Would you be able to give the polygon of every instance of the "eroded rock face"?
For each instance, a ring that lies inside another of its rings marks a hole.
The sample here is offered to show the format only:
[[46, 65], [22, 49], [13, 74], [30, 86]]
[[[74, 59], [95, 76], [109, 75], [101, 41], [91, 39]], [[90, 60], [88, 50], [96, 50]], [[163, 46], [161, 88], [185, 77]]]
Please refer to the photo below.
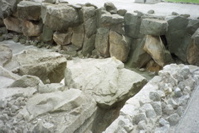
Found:
[[37, 2], [27, 1], [21, 1], [17, 6], [18, 17], [22, 19], [28, 20], [32, 20], [37, 21], [40, 19], [41, 11], [41, 3]]
[[121, 35], [113, 31], [110, 31], [109, 36], [110, 48], [109, 52], [110, 50], [110, 56], [114, 56], [117, 59], [123, 62], [125, 62], [127, 59], [130, 49], [130, 40], [124, 36]]
[[188, 19], [187, 19], [183, 17], [178, 16], [176, 17], [169, 17], [167, 18], [168, 22], [168, 30], [166, 34], [166, 37], [168, 44], [169, 51], [174, 54], [180, 59], [185, 62], [186, 62], [186, 55], [187, 49], [191, 41], [191, 36], [186, 33], [186, 28], [188, 24]]
[[143, 19], [141, 23], [140, 30], [141, 33], [147, 35], [151, 35], [156, 36], [165, 35], [168, 28], [168, 24], [167, 21], [163, 20], [153, 19]]
[[109, 55], [109, 44], [108, 40], [109, 34], [109, 29], [105, 28], [99, 28], [97, 31], [96, 37], [95, 40], [95, 47], [97, 50], [101, 55], [101, 56], [106, 57], [110, 56]]
[[12, 59], [12, 51], [9, 47], [4, 45], [0, 45], [0, 66], [3, 66], [7, 63]]
[[73, 8], [67, 5], [68, 4], [60, 4], [43, 4], [42, 7], [41, 16], [44, 24], [54, 30], [61, 31], [67, 31], [67, 29], [71, 26], [73, 26], [79, 23], [79, 17], [77, 11]]
[[30, 49], [31, 50], [27, 50], [13, 57], [12, 61], [8, 64], [5, 67], [11, 70], [20, 75], [31, 75], [38, 76], [44, 83], [49, 82], [60, 82], [64, 76], [64, 72], [66, 65], [66, 61], [65, 57], [57, 53], [49, 52], [44, 50]]
[[124, 68], [124, 64], [118, 60], [114, 58], [110, 58], [106, 59], [95, 59], [77, 60], [73, 62], [70, 62], [66, 70], [66, 74], [65, 81], [66, 86], [72, 87], [80, 89], [85, 92], [92, 95], [100, 106], [103, 107], [110, 107], [114, 105], [116, 103], [124, 100], [133, 95], [138, 91], [140, 90], [142, 86], [146, 83], [146, 79], [140, 75], [132, 71], [128, 70]]
[[10, 17], [6, 18], [3, 20], [5, 25], [8, 30], [14, 31], [18, 33], [22, 33], [22, 26], [21, 22], [18, 18], [14, 17]]
[[158, 65], [163, 66], [167, 64], [172, 62], [172, 58], [169, 52], [170, 51], [167, 51], [160, 37], [147, 35], [144, 47], [144, 49], [147, 53], [151, 55], [151, 56]]
[[23, 31], [24, 36], [29, 37], [35, 36], [39, 36], [41, 34], [42, 30], [42, 24], [40, 23], [35, 24], [30, 21], [25, 20], [21, 23], [23, 24], [22, 29], [22, 33]]

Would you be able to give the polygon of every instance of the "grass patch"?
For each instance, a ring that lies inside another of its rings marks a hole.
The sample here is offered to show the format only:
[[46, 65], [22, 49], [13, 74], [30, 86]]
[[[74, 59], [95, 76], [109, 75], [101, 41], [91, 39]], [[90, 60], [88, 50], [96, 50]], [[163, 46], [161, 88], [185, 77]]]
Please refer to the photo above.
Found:
[[167, 0], [165, 1], [175, 2], [179, 2], [192, 3], [199, 3], [199, 0]]

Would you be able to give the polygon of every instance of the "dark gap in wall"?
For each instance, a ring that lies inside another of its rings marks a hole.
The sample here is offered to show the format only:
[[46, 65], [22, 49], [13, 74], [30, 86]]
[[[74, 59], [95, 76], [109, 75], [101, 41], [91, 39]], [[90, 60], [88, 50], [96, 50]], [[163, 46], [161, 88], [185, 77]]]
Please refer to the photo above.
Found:
[[165, 35], [162, 35], [160, 36], [163, 43], [166, 48], [167, 49], [168, 49], [168, 45], [167, 40]]

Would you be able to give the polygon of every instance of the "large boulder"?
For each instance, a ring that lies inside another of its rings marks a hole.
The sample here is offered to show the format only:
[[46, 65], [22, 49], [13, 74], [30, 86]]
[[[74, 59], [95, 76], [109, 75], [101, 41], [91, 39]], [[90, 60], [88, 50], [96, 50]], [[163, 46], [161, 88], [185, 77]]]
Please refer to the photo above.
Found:
[[96, 35], [95, 34], [93, 35], [89, 38], [86, 37], [88, 36], [85, 36], [84, 41], [84, 43], [82, 49], [82, 54], [85, 56], [89, 55], [87, 54], [91, 55], [93, 50], [95, 49], [95, 39]]
[[185, 62], [186, 62], [187, 47], [188, 47], [191, 41], [191, 36], [186, 32], [186, 28], [188, 24], [189, 20], [183, 17], [178, 16], [176, 17], [168, 17], [166, 18], [168, 22], [168, 30], [166, 34], [166, 37], [168, 45], [169, 51], [173, 54], [174, 54], [181, 60]]
[[142, 19], [141, 16], [142, 18], [142, 14], [136, 13], [138, 14], [133, 13], [129, 13], [127, 12], [124, 17], [125, 31], [127, 36], [134, 38], [139, 38], [140, 36], [140, 27]]
[[106, 14], [102, 14], [100, 20], [101, 24], [105, 26], [109, 26], [123, 23], [124, 21], [124, 17], [117, 14], [104, 13]]
[[81, 9], [82, 11], [84, 24], [85, 34], [87, 38], [89, 38], [94, 34], [96, 33], [97, 29], [97, 22], [96, 22], [97, 20], [96, 11], [95, 7], [91, 6], [87, 7], [85, 6]]
[[23, 20], [22, 25], [22, 29], [23, 35], [27, 37], [38, 36], [41, 34], [42, 30], [42, 25], [43, 24], [39, 23], [36, 24], [32, 22], [27, 20]]
[[14, 31], [20, 33], [22, 33], [22, 24], [20, 20], [18, 18], [14, 17], [8, 17], [3, 20], [5, 25], [7, 29], [7, 30]]
[[74, 26], [78, 24], [79, 22], [79, 18], [78, 13], [74, 8], [62, 3], [63, 4], [44, 4], [42, 5], [41, 16], [42, 19], [44, 24], [54, 30], [61, 31], [67, 31], [68, 27]]
[[153, 19], [143, 19], [141, 23], [140, 30], [141, 33], [147, 35], [152, 35], [156, 36], [165, 35], [168, 28], [168, 24], [167, 21], [163, 20]]
[[71, 43], [72, 33], [72, 31], [68, 31], [67, 33], [63, 33], [55, 32], [53, 35], [53, 39], [57, 44], [62, 45], [67, 45]]
[[85, 30], [83, 24], [78, 26], [73, 28], [73, 32], [72, 36], [71, 43], [77, 47], [82, 48], [84, 40], [85, 32]]
[[[18, 112], [25, 117], [27, 121], [31, 120], [35, 120], [39, 117], [40, 121], [42, 121], [41, 124], [38, 120], [32, 127], [37, 127], [32, 130], [38, 131], [38, 127], [41, 127], [41, 126], [46, 127], [46, 123], [53, 125], [54, 126], [47, 126], [48, 128], [47, 129], [51, 131], [50, 133], [53, 132], [63, 133], [64, 132], [70, 133], [80, 130], [78, 129], [82, 129], [82, 132], [85, 132], [85, 129], [88, 129], [94, 119], [92, 118], [94, 113], [96, 112], [96, 104], [94, 100], [89, 96], [86, 95], [81, 91], [77, 89], [68, 89], [70, 90], [63, 91], [59, 91], [51, 93], [37, 94], [28, 100], [26, 105], [24, 109], [22, 111]], [[50, 112], [50, 118], [46, 119]]]
[[12, 61], [8, 63], [5, 67], [10, 70], [20, 75], [33, 75], [39, 77], [44, 83], [51, 82], [60, 82], [64, 77], [64, 72], [66, 65], [66, 58], [58, 53], [53, 52], [49, 52], [45, 50], [30, 49], [28, 50], [26, 50], [19, 54], [15, 55], [12, 59]]
[[43, 25], [42, 33], [41, 36], [41, 40], [44, 42], [49, 42], [53, 40], [53, 33], [54, 33], [52, 29], [45, 25]]
[[110, 56], [114, 56], [117, 59], [123, 62], [125, 62], [127, 59], [130, 49], [130, 40], [128, 38], [113, 31], [110, 31], [109, 36], [110, 50], [109, 48]]
[[127, 65], [129, 67], [135, 67], [140, 68], [146, 66], [147, 63], [151, 60], [151, 56], [143, 49], [144, 47], [146, 38], [144, 37], [145, 38], [135, 39], [132, 41], [133, 46], [132, 44], [130, 51], [130, 54], [128, 58]]
[[0, 66], [3, 66], [7, 63], [12, 59], [12, 51], [9, 47], [4, 45], [0, 45]]
[[193, 43], [199, 48], [199, 27], [192, 36]]
[[188, 63], [192, 65], [196, 65], [199, 66], [199, 59], [198, 58], [199, 54], [199, 50], [198, 45], [197, 47], [194, 43], [192, 44], [188, 47], [187, 54], [187, 59]]
[[21, 1], [17, 6], [17, 10], [18, 16], [19, 18], [27, 20], [31, 20], [38, 21], [40, 19], [41, 11], [41, 3], [37, 2], [27, 1]]
[[135, 94], [135, 93], [141, 89], [146, 82], [146, 79], [140, 75], [134, 72], [124, 68], [124, 64], [120, 61], [114, 58], [109, 58], [107, 59], [88, 59], [84, 60], [78, 59], [76, 59], [80, 61], [72, 61], [68, 63], [68, 68], [67, 66], [66, 73], [65, 82], [66, 86], [73, 87], [79, 89], [80, 89], [86, 93], [93, 95], [93, 96], [100, 107], [106, 108], [114, 106], [115, 104], [119, 102], [124, 101]]
[[195, 32], [199, 27], [199, 19], [190, 19], [188, 24], [187, 27], [187, 32], [191, 35], [193, 35]]
[[163, 66], [167, 64], [172, 62], [172, 58], [169, 52], [170, 51], [167, 51], [160, 37], [156, 36], [147, 35], [144, 47], [144, 50], [149, 54], [150, 54], [153, 59], [158, 65]]
[[22, 0], [1, 0], [0, 3], [0, 18], [6, 18], [10, 16], [11, 14], [15, 13], [17, 6], [17, 4]]
[[95, 40], [95, 47], [97, 51], [101, 54], [101, 56], [105, 57], [109, 57], [109, 44], [108, 40], [109, 36], [109, 29], [105, 28], [98, 28]]
[[103, 4], [105, 5], [104, 6], [106, 10], [107, 11], [111, 13], [116, 14], [117, 13], [117, 9], [113, 3], [111, 2], [107, 2]]

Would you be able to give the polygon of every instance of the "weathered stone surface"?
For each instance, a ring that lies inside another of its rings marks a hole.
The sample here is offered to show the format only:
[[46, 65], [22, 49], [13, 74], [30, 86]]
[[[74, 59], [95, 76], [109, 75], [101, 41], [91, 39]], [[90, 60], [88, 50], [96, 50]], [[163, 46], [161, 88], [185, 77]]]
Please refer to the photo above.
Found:
[[38, 51], [37, 49], [29, 49], [31, 50], [26, 50], [23, 52], [13, 57], [11, 62], [4, 66], [10, 70], [11, 70], [20, 75], [31, 75], [38, 76], [44, 83], [49, 82], [60, 82], [64, 76], [64, 72], [66, 65], [66, 58], [61, 55], [57, 53], [51, 52], [50, 52], [43, 50]]
[[24, 20], [23, 19], [22, 25], [22, 29], [23, 35], [28, 37], [35, 36], [39, 36], [41, 34], [42, 30], [42, 24], [39, 23], [35, 24], [30, 21]]
[[[72, 89], [61, 92], [62, 91], [53, 92], [55, 93], [39, 94], [35, 95], [27, 101], [27, 103], [26, 107], [23, 111], [19, 112], [28, 120], [29, 120], [35, 119], [35, 117], [39, 116], [41, 122], [44, 127], [45, 127], [45, 122], [53, 124], [51, 131], [64, 132], [75, 132], [79, 128], [82, 126], [91, 126], [89, 125], [85, 125], [83, 124], [87, 122], [85, 121], [90, 119], [95, 112], [96, 110], [96, 104], [92, 98], [86, 95], [81, 91], [76, 89]], [[46, 120], [47, 113], [51, 113], [51, 118], [47, 119]], [[62, 119], [64, 115], [66, 118]]]
[[22, 77], [11, 84], [10, 87], [14, 87], [12, 88], [16, 87], [23, 88], [32, 87], [36, 87], [40, 84], [38, 83], [42, 83], [42, 82], [38, 77], [29, 75], [26, 75], [22, 76]]
[[66, 90], [66, 88], [63, 84], [59, 83], [55, 83], [47, 84], [40, 83], [40, 85], [39, 83], [37, 89], [40, 94], [45, 93], [49, 93], [58, 91], [62, 91]]
[[131, 97], [133, 95], [146, 83], [146, 79], [140, 75], [132, 71], [128, 70], [124, 68], [124, 64], [118, 60], [114, 58], [110, 58], [106, 59], [91, 59], [81, 60], [75, 63], [76, 62], [69, 62], [66, 72], [65, 82], [66, 86], [73, 87], [80, 89], [86, 92], [87, 93], [92, 94], [95, 99], [100, 106], [105, 107], [109, 107], [120, 101], [127, 99], [127, 97]]
[[106, 10], [107, 11], [111, 13], [115, 13], [116, 14], [117, 13], [117, 9], [113, 3], [111, 2], [108, 2], [104, 3], [104, 6]]
[[84, 23], [85, 33], [86, 37], [90, 38], [92, 35], [96, 33], [97, 29], [97, 22], [96, 22], [97, 20], [96, 11], [95, 7], [91, 6], [89, 7], [82, 7], [83, 19]]
[[53, 39], [57, 44], [62, 45], [67, 45], [71, 43], [72, 33], [72, 31], [68, 31], [67, 33], [63, 33], [55, 32], [53, 35]]
[[126, 13], [124, 17], [125, 30], [126, 34], [127, 35], [133, 38], [138, 38], [140, 35], [140, 27], [142, 19], [140, 15], [138, 14]]
[[83, 25], [79, 25], [79, 26], [73, 28], [73, 33], [71, 41], [73, 45], [78, 46], [76, 47], [82, 48], [82, 47], [84, 40], [85, 33], [84, 26]]
[[110, 56], [113, 56], [117, 59], [123, 62], [125, 62], [126, 61], [130, 50], [130, 46], [128, 38], [125, 38], [125, 36], [119, 34], [113, 31], [110, 31], [109, 36], [110, 50], [109, 48]]
[[32, 20], [36, 21], [40, 19], [41, 11], [41, 3], [37, 2], [27, 1], [21, 1], [17, 6], [18, 17], [22, 19], [28, 20]]
[[127, 11], [126, 9], [120, 9], [116, 12], [120, 15], [122, 16], [126, 16], [125, 15]]
[[101, 16], [100, 20], [102, 25], [109, 26], [117, 24], [120, 24], [124, 22], [124, 17], [117, 14], [114, 14], [106, 13], [102, 15]]
[[8, 30], [14, 31], [20, 33], [22, 33], [22, 28], [21, 21], [18, 19], [14, 17], [10, 17], [6, 18], [3, 20], [5, 25]]
[[199, 27], [192, 36], [193, 43], [199, 48]]
[[106, 57], [110, 56], [109, 55], [109, 45], [108, 41], [109, 33], [109, 29], [105, 28], [98, 28], [95, 40], [95, 47], [97, 50], [101, 55], [101, 56]]
[[53, 30], [48, 27], [49, 26], [43, 25], [42, 33], [41, 36], [41, 40], [44, 42], [49, 42], [53, 40]]
[[9, 47], [4, 45], [0, 45], [0, 66], [3, 66], [7, 63], [12, 59], [12, 51]]
[[197, 57], [199, 56], [199, 50], [198, 45], [197, 47], [194, 43], [192, 44], [188, 47], [187, 58], [188, 63], [192, 65], [196, 65], [199, 66], [199, 61]]
[[0, 3], [0, 18], [6, 18], [10, 16], [10, 15], [16, 11], [16, 7], [18, 2], [22, 0], [1, 0]]
[[188, 24], [187, 27], [187, 32], [191, 35], [193, 35], [198, 28], [199, 26], [199, 20], [197, 19], [190, 19]]
[[147, 35], [144, 47], [144, 49], [147, 53], [151, 55], [151, 56], [158, 65], [163, 66], [167, 64], [172, 62], [172, 58], [170, 54], [166, 49], [160, 37], [158, 37]]
[[151, 35], [158, 36], [166, 34], [167, 28], [168, 30], [168, 25], [167, 21], [163, 20], [153, 19], [143, 19], [141, 23], [140, 30], [141, 33], [147, 35]]
[[144, 52], [143, 46], [144, 48], [146, 38], [140, 38], [142, 39], [137, 39], [133, 40], [132, 44], [134, 45], [132, 46], [131, 47], [130, 53], [127, 64], [129, 67], [136, 67], [140, 68], [144, 66], [151, 60], [151, 56], [145, 51]]
[[96, 35], [95, 34], [93, 35], [89, 38], [86, 37], [84, 38], [84, 42], [82, 50], [82, 54], [85, 56], [89, 54], [92, 54], [93, 49], [94, 51], [95, 45], [95, 39]]
[[75, 25], [79, 23], [79, 19], [77, 11], [73, 8], [67, 5], [68, 4], [44, 4], [42, 5], [41, 16], [42, 19], [44, 24], [50, 27], [51, 29], [61, 31], [67, 31], [68, 27], [74, 26]]
[[186, 60], [187, 48], [191, 41], [191, 37], [186, 32], [186, 28], [188, 24], [188, 19], [178, 16], [176, 17], [169, 17], [167, 18], [168, 24], [168, 30], [166, 34], [166, 37], [168, 45], [169, 51], [174, 54], [180, 59], [185, 62], [186, 62]]

